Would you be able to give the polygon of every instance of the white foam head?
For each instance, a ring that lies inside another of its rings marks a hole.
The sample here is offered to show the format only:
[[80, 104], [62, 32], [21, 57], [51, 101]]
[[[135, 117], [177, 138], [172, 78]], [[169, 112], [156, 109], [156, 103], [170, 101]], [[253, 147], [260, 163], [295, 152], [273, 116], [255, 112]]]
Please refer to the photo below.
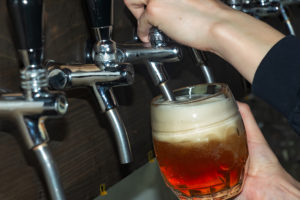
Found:
[[[236, 115], [239, 119], [238, 110], [236, 104], [233, 99], [227, 98], [222, 94], [221, 95], [199, 101], [192, 101], [188, 103], [178, 102], [165, 103], [161, 103], [157, 105], [152, 105], [151, 112], [152, 130], [155, 138], [164, 140], [172, 138], [178, 140], [185, 139], [189, 136], [191, 140], [195, 139], [194, 134], [198, 134], [201, 132], [205, 133], [206, 136], [210, 131], [206, 130], [213, 126], [215, 127], [218, 122], [225, 121], [229, 121], [225, 124], [229, 123], [231, 124], [236, 122]], [[228, 125], [229, 128], [232, 125]]]

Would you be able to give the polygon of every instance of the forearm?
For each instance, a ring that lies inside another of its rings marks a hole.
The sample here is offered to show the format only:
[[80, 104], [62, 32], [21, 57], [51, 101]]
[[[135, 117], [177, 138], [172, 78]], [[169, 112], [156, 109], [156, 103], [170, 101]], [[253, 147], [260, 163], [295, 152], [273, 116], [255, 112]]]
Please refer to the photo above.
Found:
[[278, 31], [266, 24], [244, 13], [230, 9], [224, 9], [222, 14], [223, 19], [221, 23], [219, 23], [212, 25], [211, 32], [215, 40], [214, 46], [212, 46], [212, 51], [229, 62], [251, 83], [257, 68], [264, 57], [274, 44], [275, 44], [285, 36]]
[[141, 40], [145, 42], [149, 42], [148, 34], [151, 26], [156, 26], [171, 38], [179, 43], [202, 50], [210, 51], [215, 53], [223, 58], [233, 65], [248, 81], [252, 82], [256, 69], [263, 58], [273, 45], [285, 36], [268, 25], [244, 13], [235, 10], [227, 6], [223, 3], [217, 0], [171, 0], [124, 0], [126, 4], [138, 20], [138, 34]]

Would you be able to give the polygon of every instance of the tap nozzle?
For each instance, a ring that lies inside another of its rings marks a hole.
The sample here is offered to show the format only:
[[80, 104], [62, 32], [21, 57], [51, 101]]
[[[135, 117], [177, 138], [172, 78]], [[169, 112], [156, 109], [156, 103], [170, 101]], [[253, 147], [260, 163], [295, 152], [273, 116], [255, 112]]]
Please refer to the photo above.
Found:
[[[164, 98], [169, 101], [174, 101], [176, 100], [174, 95], [171, 89], [170, 90], [167, 84], [168, 78], [164, 68], [164, 64], [161, 62], [154, 62], [150, 60], [146, 61], [146, 65], [154, 84], [159, 87], [162, 93]], [[156, 48], [159, 47], [163, 47], [167, 45], [167, 41], [168, 39], [161, 31], [154, 27], [150, 31], [150, 35], [149, 33], [150, 40], [152, 47]]]

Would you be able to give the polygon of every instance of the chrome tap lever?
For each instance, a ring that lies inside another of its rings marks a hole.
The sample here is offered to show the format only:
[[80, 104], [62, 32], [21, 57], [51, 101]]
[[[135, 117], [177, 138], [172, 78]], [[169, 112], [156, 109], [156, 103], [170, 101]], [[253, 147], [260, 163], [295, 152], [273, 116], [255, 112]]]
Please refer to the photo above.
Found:
[[[156, 62], [149, 60], [146, 63], [148, 71], [149, 71], [151, 77], [154, 84], [159, 87], [165, 99], [169, 101], [176, 101], [175, 97], [173, 93], [169, 88], [167, 84], [168, 78], [164, 68], [164, 64], [161, 62]], [[167, 46], [167, 38], [161, 31], [156, 28], [152, 28], [149, 35], [150, 39], [151, 46], [155, 48], [163, 47]]]
[[60, 179], [50, 152], [47, 147], [47, 143], [49, 139], [44, 123], [46, 118], [60, 116], [66, 112], [68, 104], [64, 95], [57, 93], [51, 93], [47, 90], [48, 84], [46, 71], [42, 66], [43, 53], [42, 46], [42, 14], [43, 0], [8, 0], [7, 3], [18, 38], [17, 46], [24, 66], [21, 70], [21, 87], [24, 93], [16, 94], [6, 94], [1, 96], [0, 101], [0, 115], [10, 118], [17, 122], [22, 136], [28, 148], [32, 150], [36, 155], [43, 172], [50, 196], [54, 200], [64, 200], [65, 198], [62, 185]]
[[206, 63], [206, 58], [203, 52], [201, 50], [200, 52], [197, 50], [193, 48], [191, 48], [193, 57], [195, 62], [196, 66], [199, 66], [205, 78], [206, 83], [211, 83], [215, 82], [214, 76], [211, 69]]

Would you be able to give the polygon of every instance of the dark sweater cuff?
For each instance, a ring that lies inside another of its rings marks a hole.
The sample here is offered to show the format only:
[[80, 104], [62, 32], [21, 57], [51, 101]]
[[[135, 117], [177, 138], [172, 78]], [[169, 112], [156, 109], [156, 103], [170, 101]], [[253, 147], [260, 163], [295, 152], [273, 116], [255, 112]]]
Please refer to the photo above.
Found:
[[288, 120], [291, 126], [295, 129], [297, 133], [300, 133], [300, 90], [300, 40], [293, 36], [286, 36], [271, 48], [271, 49], [263, 59], [258, 68], [255, 74], [252, 87], [253, 93], [261, 98], [271, 105], [284, 115]]

